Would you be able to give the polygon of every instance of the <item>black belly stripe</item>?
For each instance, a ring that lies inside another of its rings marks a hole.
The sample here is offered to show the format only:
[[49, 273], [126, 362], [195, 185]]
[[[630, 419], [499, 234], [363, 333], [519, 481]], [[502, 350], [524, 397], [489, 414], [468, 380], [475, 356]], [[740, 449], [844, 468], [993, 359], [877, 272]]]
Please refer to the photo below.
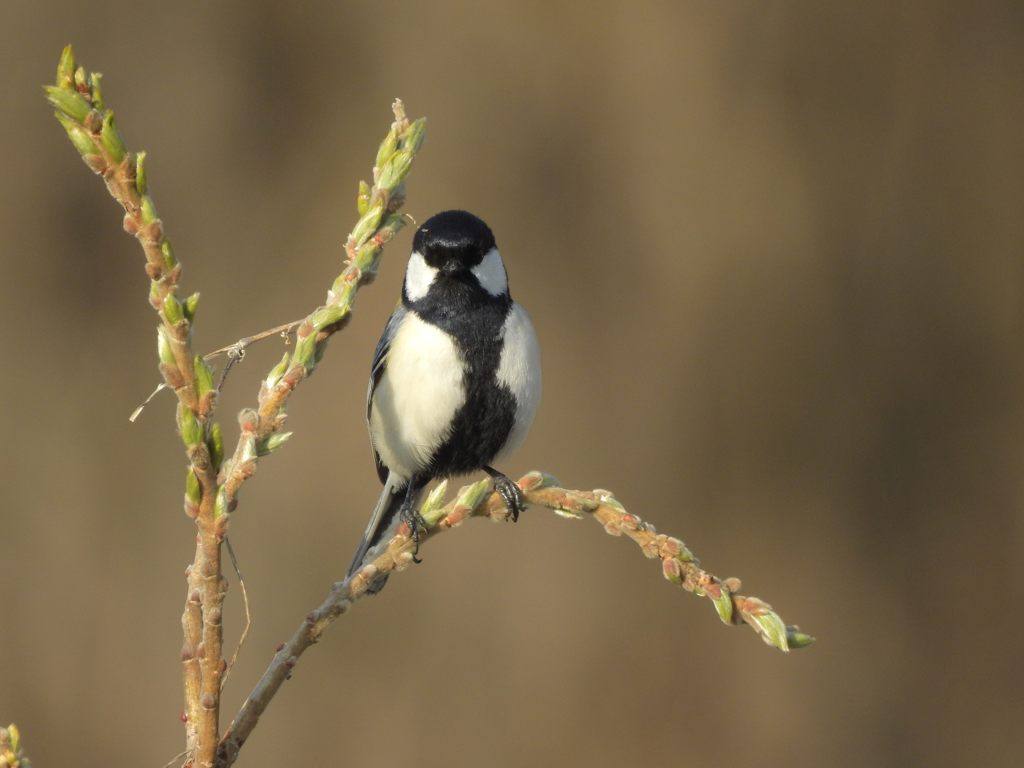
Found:
[[442, 329], [456, 340], [466, 364], [464, 382], [467, 398], [465, 403], [454, 415], [451, 434], [436, 451], [424, 477], [439, 477], [475, 471], [490, 463], [506, 442], [514, 424], [517, 405], [512, 392], [497, 380], [501, 349], [500, 336], [512, 304], [509, 296], [493, 297], [477, 288], [453, 281], [444, 292], [435, 289], [421, 301], [406, 304], [424, 320]]

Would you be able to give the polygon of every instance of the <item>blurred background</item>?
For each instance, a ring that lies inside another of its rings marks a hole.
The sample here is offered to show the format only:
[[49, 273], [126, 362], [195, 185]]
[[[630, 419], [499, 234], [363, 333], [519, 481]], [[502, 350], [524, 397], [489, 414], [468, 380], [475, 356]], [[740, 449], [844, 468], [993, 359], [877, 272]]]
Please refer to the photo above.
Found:
[[[544, 347], [545, 397], [530, 439], [505, 472], [544, 468], [570, 488], [612, 488], [630, 510], [684, 540], [715, 574], [733, 576], [819, 640], [813, 648], [786, 656], [763, 645], [750, 630], [721, 626], [709, 603], [671, 588], [631, 544], [537, 509], [512, 527], [475, 522], [427, 546], [423, 563], [339, 621], [301, 663], [244, 749], [240, 765], [605, 766], [683, 762], [714, 766], [1011, 765], [1024, 712], [1020, 604], [1024, 594], [1024, 362], [1020, 351], [1024, 304], [1024, 13], [1019, 3], [471, 3], [151, 3], [6, 0], [0, 14], [3, 179], [0, 208], [4, 500], [0, 509], [0, 722], [17, 721], [36, 765], [162, 765], [183, 747], [179, 624], [194, 530], [181, 511], [185, 459], [173, 429], [173, 397], [159, 395], [135, 425], [127, 417], [157, 383], [155, 336], [140, 248], [122, 231], [120, 210], [80, 161], [42, 98], [64, 44], [72, 41], [84, 66], [105, 73], [104, 91], [131, 149], [148, 149], [151, 190], [185, 268], [183, 288], [203, 292], [194, 341], [200, 351], [302, 316], [324, 299], [355, 217], [356, 182], [366, 177], [396, 96], [429, 121], [427, 143], [410, 179], [408, 211], [421, 221], [442, 208], [467, 207], [491, 223], [509, 268], [513, 295], [530, 309]], [[400, 288], [410, 228], [387, 250], [381, 274], [289, 410], [293, 439], [246, 486], [232, 529], [256, 623], [225, 693], [227, 721], [273, 653], [346, 566], [378, 492], [363, 422], [368, 360]], [[235, 416], [282, 350], [276, 340], [257, 346], [231, 376], [220, 413], [233, 445]], [[237, 586], [229, 593], [227, 649], [242, 629]]]

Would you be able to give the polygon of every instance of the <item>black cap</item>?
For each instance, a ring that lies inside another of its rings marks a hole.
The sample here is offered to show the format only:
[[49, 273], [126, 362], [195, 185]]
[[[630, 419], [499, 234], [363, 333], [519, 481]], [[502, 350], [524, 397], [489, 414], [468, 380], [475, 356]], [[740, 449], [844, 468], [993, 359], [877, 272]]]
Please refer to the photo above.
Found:
[[477, 265], [486, 253], [496, 246], [494, 235], [486, 223], [475, 215], [461, 210], [448, 210], [432, 216], [421, 225], [414, 236], [413, 250], [422, 254], [426, 261], [433, 266], [438, 266], [454, 257], [468, 266]]

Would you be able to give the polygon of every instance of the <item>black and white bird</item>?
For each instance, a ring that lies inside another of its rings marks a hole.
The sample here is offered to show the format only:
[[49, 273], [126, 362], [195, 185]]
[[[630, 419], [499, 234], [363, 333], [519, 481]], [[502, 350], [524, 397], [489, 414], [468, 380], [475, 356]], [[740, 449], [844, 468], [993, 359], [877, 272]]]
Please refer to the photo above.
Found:
[[451, 210], [432, 216], [417, 230], [405, 275], [400, 303], [389, 320], [374, 355], [368, 393], [367, 418], [378, 474], [385, 485], [348, 572], [351, 577], [362, 565], [367, 553], [404, 519], [415, 528], [416, 506], [425, 486], [433, 479], [482, 470], [493, 478], [515, 521], [523, 504], [518, 486], [492, 466], [521, 444], [531, 424], [541, 393], [540, 353], [534, 330], [525, 310], [510, 297], [506, 271], [490, 227], [479, 218], [465, 211]]

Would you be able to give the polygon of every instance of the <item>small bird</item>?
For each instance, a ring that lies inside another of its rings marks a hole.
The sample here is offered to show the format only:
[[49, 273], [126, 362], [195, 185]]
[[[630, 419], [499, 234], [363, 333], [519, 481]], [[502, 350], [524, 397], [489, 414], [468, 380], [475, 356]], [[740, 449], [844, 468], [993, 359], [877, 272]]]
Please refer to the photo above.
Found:
[[[428, 218], [416, 232], [399, 303], [388, 322], [373, 357], [367, 402], [369, 434], [378, 473], [384, 487], [349, 570], [349, 577], [361, 568], [367, 553], [403, 520], [410, 523], [415, 537], [419, 517], [416, 508], [425, 486], [433, 479], [482, 470], [490, 475], [515, 521], [524, 504], [519, 487], [492, 466], [521, 444], [530, 428], [541, 393], [540, 353], [534, 329], [525, 310], [510, 297], [506, 271], [490, 227], [478, 217], [462, 210], [449, 210]], [[381, 589], [384, 580], [378, 580], [371, 589]]]

